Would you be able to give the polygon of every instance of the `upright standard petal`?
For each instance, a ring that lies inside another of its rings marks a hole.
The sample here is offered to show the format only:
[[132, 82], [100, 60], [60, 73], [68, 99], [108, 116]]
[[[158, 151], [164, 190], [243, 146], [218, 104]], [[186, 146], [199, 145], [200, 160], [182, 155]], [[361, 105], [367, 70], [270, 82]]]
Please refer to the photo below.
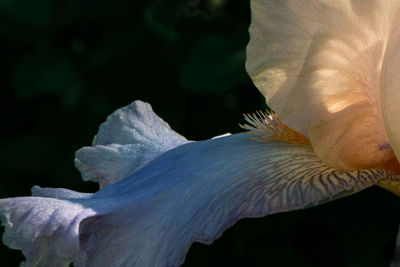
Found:
[[167, 123], [166, 123], [153, 112], [150, 105], [141, 101], [135, 101], [129, 105], [119, 109], [112, 113], [100, 127], [99, 131], [93, 141], [93, 146], [89, 147], [84, 147], [77, 151], [75, 157], [75, 164], [81, 173], [82, 177], [85, 181], [94, 181], [99, 183], [101, 188], [118, 181], [126, 177], [142, 167], [155, 158], [167, 151], [177, 146], [187, 143], [186, 139], [171, 129]]
[[396, 22], [392, 26], [390, 30], [390, 38], [387, 47], [383, 63], [383, 67], [381, 83], [382, 93], [381, 100], [384, 119], [387, 132], [390, 142], [396, 154], [397, 158], [400, 158], [400, 122], [399, 118], [400, 110], [400, 40], [400, 10], [398, 9], [395, 14]]
[[290, 144], [279, 142], [256, 142], [249, 139], [247, 134], [236, 134], [225, 137], [186, 144], [168, 151], [125, 179], [106, 187], [89, 197], [66, 199], [31, 197], [0, 200], [0, 210], [1, 218], [6, 227], [5, 241], [10, 247], [23, 250], [29, 266], [55, 266], [67, 266], [70, 261], [76, 266], [177, 266], [181, 264], [192, 242], [210, 243], [221, 235], [223, 231], [243, 217], [258, 217], [273, 213], [308, 207], [359, 191], [383, 180], [398, 181], [399, 177], [382, 170], [341, 171], [323, 164], [314, 153], [310, 146]]
[[276, 111], [284, 122], [309, 138], [318, 156], [325, 162], [331, 165], [346, 169], [377, 168], [393, 169], [393, 164], [399, 167], [385, 131], [381, 108], [381, 82], [382, 62], [393, 25], [397, 25], [400, 0], [379, 1], [339, 0], [335, 1], [323, 0], [306, 1], [300, 0], [252, 0], [252, 23], [250, 29], [251, 37], [247, 52], [247, 69], [254, 82], [267, 99], [267, 103]]

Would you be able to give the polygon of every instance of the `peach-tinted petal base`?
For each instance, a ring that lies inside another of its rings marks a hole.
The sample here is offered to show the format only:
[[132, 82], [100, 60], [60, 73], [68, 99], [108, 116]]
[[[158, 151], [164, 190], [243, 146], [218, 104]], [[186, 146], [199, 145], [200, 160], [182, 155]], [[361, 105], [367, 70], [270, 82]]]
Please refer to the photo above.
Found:
[[[252, 23], [250, 27], [250, 42], [248, 46], [246, 67], [255, 84], [266, 98], [268, 104], [280, 117], [285, 124], [309, 138], [316, 153], [326, 163], [344, 169], [385, 168], [394, 157], [393, 149], [389, 144], [399, 146], [388, 138], [383, 120], [381, 105], [381, 76], [387, 76], [382, 68], [382, 62], [385, 55], [395, 66], [389, 80], [398, 85], [398, 58], [393, 58], [394, 53], [387, 53], [387, 44], [391, 37], [392, 28], [397, 28], [399, 19], [398, 13], [400, 1], [385, 1], [317, 0], [313, 1], [293, 0], [252, 0]], [[398, 93], [389, 94], [385, 100], [398, 103]], [[392, 105], [387, 113], [399, 114], [399, 105]], [[393, 47], [393, 52], [398, 51], [398, 42]]]

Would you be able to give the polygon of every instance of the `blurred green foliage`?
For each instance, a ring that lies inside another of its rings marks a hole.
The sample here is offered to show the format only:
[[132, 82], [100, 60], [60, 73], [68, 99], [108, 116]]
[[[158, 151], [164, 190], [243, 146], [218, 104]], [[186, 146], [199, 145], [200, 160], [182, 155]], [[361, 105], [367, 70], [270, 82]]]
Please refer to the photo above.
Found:
[[[73, 165], [74, 152], [82, 146], [90, 145], [99, 125], [112, 111], [137, 99], [150, 102], [156, 112], [177, 131], [192, 140], [204, 139], [227, 132], [239, 132], [238, 123], [243, 122], [242, 114], [266, 108], [264, 101], [246, 74], [244, 65], [250, 15], [249, 0], [159, 0], [137, 1], [119, 0], [115, 1], [95, 0], [1, 0], [0, 5], [0, 65], [2, 129], [0, 143], [1, 160], [0, 198], [30, 194], [30, 187], [37, 184], [46, 187], [67, 187], [78, 191], [95, 192], [97, 185], [82, 182]], [[245, 219], [230, 229], [211, 246], [194, 244], [188, 254], [185, 266], [385, 266], [389, 263], [399, 221], [400, 200], [383, 190], [374, 188], [351, 197], [307, 210], [269, 216], [262, 219]], [[0, 265], [5, 267], [17, 265], [23, 258], [20, 252], [11, 250], [2, 245]]]

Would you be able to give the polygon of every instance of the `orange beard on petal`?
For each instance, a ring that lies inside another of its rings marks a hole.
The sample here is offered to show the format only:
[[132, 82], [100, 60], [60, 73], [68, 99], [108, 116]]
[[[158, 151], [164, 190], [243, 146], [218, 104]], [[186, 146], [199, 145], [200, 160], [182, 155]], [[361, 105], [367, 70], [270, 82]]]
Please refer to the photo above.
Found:
[[289, 127], [283, 123], [275, 113], [266, 111], [266, 112], [257, 111], [256, 113], [244, 115], [247, 124], [240, 124], [240, 127], [249, 131], [248, 133], [253, 135], [256, 137], [248, 139], [258, 142], [281, 142], [289, 144], [304, 145], [311, 145], [309, 139], [302, 134]]
[[[275, 113], [269, 112], [262, 112], [258, 111], [257, 113], [244, 115], [245, 119], [248, 124], [241, 124], [240, 127], [249, 131], [248, 133], [254, 136], [248, 139], [258, 142], [281, 142], [298, 145], [311, 145], [311, 143], [307, 137], [284, 124]], [[345, 168], [344, 169], [352, 170], [361, 169], [383, 169], [400, 175], [400, 164], [395, 155], [390, 145], [386, 142], [382, 142], [375, 148], [371, 147], [361, 152], [361, 149], [343, 149], [342, 160], [349, 162], [351, 167]], [[373, 142], [369, 143], [369, 139], [364, 145], [369, 147]], [[366, 152], [370, 152], [369, 156], [359, 154], [365, 152]], [[350, 148], [350, 146], [345, 147]]]

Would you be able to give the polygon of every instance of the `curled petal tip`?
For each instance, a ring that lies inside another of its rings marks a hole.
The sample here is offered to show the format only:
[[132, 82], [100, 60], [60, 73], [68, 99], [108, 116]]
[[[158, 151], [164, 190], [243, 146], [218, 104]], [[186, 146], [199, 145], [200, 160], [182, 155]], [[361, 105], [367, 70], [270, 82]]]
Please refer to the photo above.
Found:
[[75, 165], [81, 173], [83, 180], [98, 182], [101, 188], [121, 180], [144, 166], [151, 161], [170, 149], [179, 146], [188, 142], [186, 139], [171, 129], [168, 124], [155, 114], [149, 104], [141, 101], [134, 101], [129, 105], [121, 108], [112, 113], [100, 127], [91, 147], [84, 147], [78, 150], [75, 155]]

